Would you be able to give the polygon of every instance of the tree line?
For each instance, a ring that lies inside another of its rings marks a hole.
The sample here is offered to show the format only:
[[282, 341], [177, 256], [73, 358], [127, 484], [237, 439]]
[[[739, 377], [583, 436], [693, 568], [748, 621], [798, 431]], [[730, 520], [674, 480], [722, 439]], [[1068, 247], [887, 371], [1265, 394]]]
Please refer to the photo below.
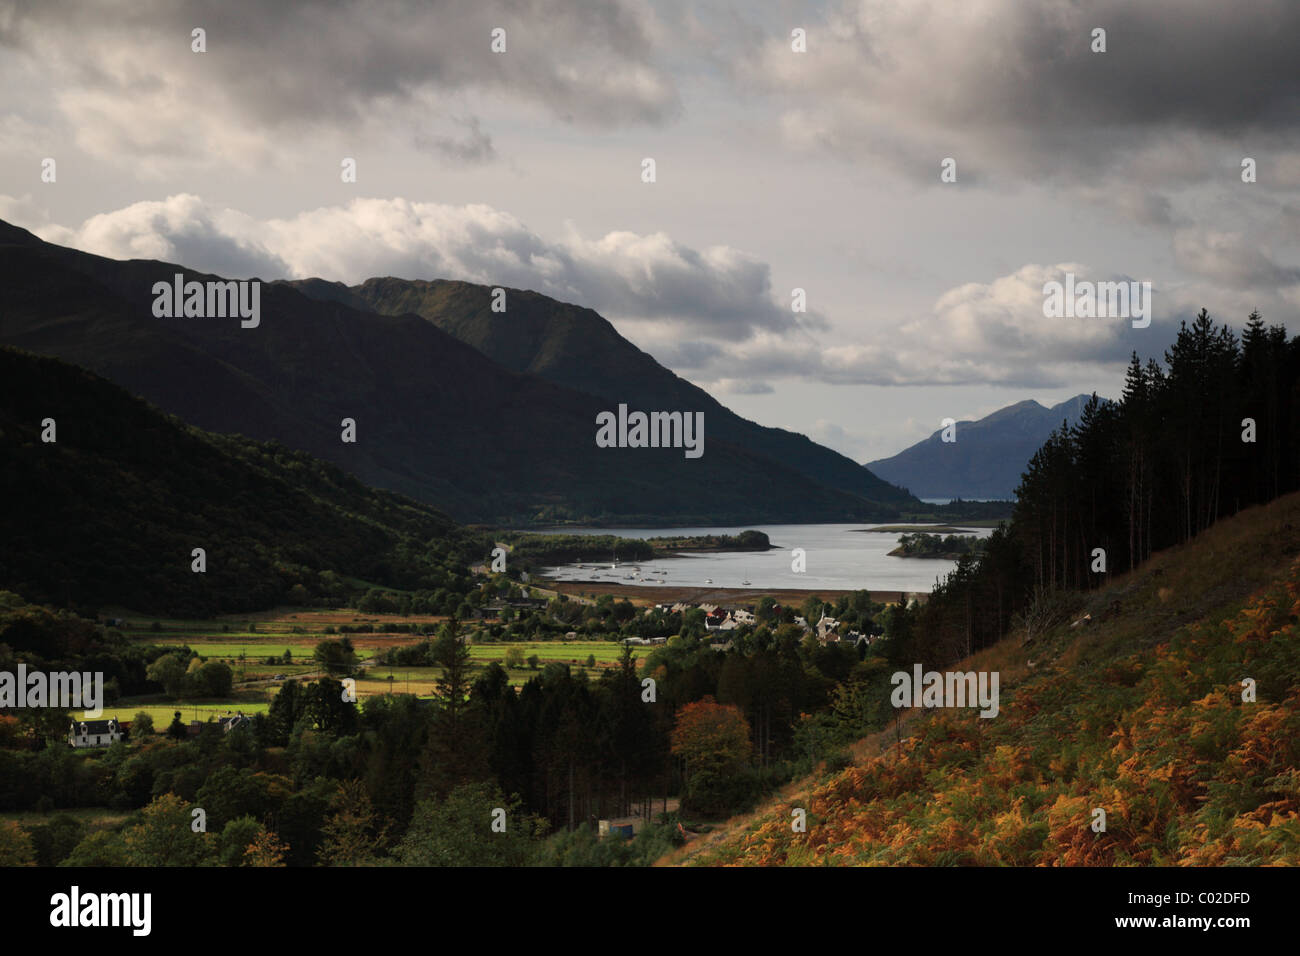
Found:
[[1162, 362], [1132, 355], [1120, 401], [1110, 402], [1092, 396], [1075, 425], [1063, 423], [1033, 456], [1022, 476], [1011, 521], [995, 530], [980, 556], [964, 556], [921, 607], [891, 609], [885, 652], [895, 661], [942, 665], [998, 641], [1015, 623], [1059, 601], [1065, 592], [1098, 588], [1109, 574], [1134, 569], [1156, 551], [1191, 540], [1220, 518], [1300, 488], [1300, 340], [1288, 339], [1285, 327], [1265, 325], [1258, 313], [1251, 314], [1241, 337], [1202, 310], [1191, 324], [1184, 322]]

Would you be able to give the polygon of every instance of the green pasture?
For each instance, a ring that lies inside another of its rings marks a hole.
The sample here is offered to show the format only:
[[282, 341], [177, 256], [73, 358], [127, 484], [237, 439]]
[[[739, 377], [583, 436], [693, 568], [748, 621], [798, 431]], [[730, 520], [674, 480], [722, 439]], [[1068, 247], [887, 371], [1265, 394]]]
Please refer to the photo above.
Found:
[[[269, 691], [263, 699], [233, 699], [227, 702], [203, 702], [196, 704], [181, 702], [166, 704], [151, 703], [145, 704], [118, 704], [104, 707], [102, 715], [98, 719], [114, 718], [121, 722], [133, 720], [135, 714], [142, 711], [148, 713], [153, 719], [156, 731], [162, 733], [170, 725], [174, 712], [180, 710], [182, 714], [181, 721], [186, 724], [195, 719], [205, 721], [210, 717], [214, 718], [230, 715], [240, 711], [247, 715], [267, 712], [270, 702]], [[88, 719], [83, 712], [73, 712], [74, 719]]]
[[[242, 652], [250, 663], [271, 656], [282, 657], [286, 651], [290, 651], [294, 660], [310, 660], [318, 640], [299, 643], [286, 643], [282, 641], [254, 642], [226, 642], [174, 639], [163, 639], [151, 641], [157, 646], [170, 647], [187, 646], [201, 657], [228, 660], [237, 660]], [[361, 649], [360, 653], [365, 653], [365, 649]]]
[[593, 654], [597, 662], [616, 662], [621, 654], [622, 644], [608, 641], [550, 641], [546, 642], [513, 642], [479, 643], [470, 645], [471, 656], [476, 662], [497, 660], [503, 663], [507, 649], [514, 647], [523, 647], [525, 659], [535, 654], [542, 662], [557, 661], [582, 663]]

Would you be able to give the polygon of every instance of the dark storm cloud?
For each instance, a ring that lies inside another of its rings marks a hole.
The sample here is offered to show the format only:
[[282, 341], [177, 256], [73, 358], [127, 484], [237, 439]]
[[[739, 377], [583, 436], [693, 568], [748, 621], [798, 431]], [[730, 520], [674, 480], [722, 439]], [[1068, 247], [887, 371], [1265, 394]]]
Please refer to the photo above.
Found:
[[[108, 0], [89, 4], [78, 0], [48, 0], [14, 7], [0, 19], [0, 42], [31, 54], [31, 63], [58, 92], [75, 98], [92, 90], [140, 105], [136, 121], [149, 123], [147, 110], [153, 98], [190, 100], [192, 108], [213, 110], [219, 104], [246, 125], [268, 128], [358, 122], [376, 109], [422, 103], [462, 91], [479, 90], [537, 104], [562, 121], [599, 127], [664, 121], [679, 110], [678, 94], [667, 74], [657, 66], [645, 23], [633, 8], [618, 2], [476, 0], [472, 3], [391, 0], [312, 2], [305, 0]], [[207, 53], [191, 52], [191, 30], [206, 30]], [[506, 52], [491, 51], [493, 29], [505, 29]], [[124, 110], [106, 121], [128, 122]]]
[[[959, 4], [934, 0], [866, 0], [832, 6], [822, 20], [808, 24], [808, 53], [791, 55], [788, 36], [768, 41], [761, 56], [737, 55], [736, 77], [783, 97], [787, 138], [849, 154], [867, 151], [912, 168], [918, 177], [936, 178], [937, 157], [954, 156], [974, 174], [1004, 179], [1095, 181], [1118, 168], [1138, 181], [1168, 186], [1180, 179], [1215, 175], [1202, 154], [1188, 155], [1178, 134], [1202, 134], [1221, 144], [1249, 144], [1252, 149], [1295, 149], [1300, 117], [1300, 4], [1249, 0], [1229, 4], [1210, 0], [1102, 0], [1087, 4], [1048, 0], [967, 0]], [[1106, 53], [1092, 52], [1092, 29], [1106, 30]], [[1164, 216], [1159, 201], [1142, 211], [1149, 219]]]

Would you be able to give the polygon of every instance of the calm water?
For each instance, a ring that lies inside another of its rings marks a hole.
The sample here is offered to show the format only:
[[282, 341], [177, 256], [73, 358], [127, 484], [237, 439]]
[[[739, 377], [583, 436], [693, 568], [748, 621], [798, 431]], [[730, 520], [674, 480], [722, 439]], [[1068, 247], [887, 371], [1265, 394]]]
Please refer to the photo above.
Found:
[[[951, 497], [923, 497], [918, 499], [925, 503], [931, 504], [944, 505], [952, 503], [955, 499]], [[967, 498], [962, 499], [966, 502], [977, 502], [1005, 501], [1010, 499], [998, 498]]]
[[[590, 580], [631, 585], [708, 586], [731, 588], [780, 589], [870, 590], [928, 592], [937, 580], [955, 568], [952, 561], [890, 557], [887, 552], [896, 547], [899, 533], [861, 531], [881, 525], [859, 524], [764, 525], [748, 526], [766, 533], [776, 549], [764, 552], [710, 553], [686, 553], [674, 558], [655, 558], [645, 562], [618, 561], [618, 569], [610, 569], [612, 555], [598, 565], [567, 565], [545, 571], [558, 580]], [[558, 529], [552, 533], [607, 534], [632, 538], [736, 534], [748, 528], [739, 527], [621, 528]], [[791, 571], [793, 548], [803, 548], [806, 553], [806, 573]], [[991, 535], [991, 529], [961, 529], [982, 538]]]

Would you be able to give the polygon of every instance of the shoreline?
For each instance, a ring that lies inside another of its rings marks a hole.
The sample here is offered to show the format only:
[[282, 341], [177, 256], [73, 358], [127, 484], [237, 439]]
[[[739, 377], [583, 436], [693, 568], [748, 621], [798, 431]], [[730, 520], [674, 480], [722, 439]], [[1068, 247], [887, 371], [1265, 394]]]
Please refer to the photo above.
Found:
[[[856, 593], [853, 589], [732, 588], [708, 586], [654, 585], [632, 585], [594, 581], [558, 581], [535, 575], [529, 580], [532, 585], [572, 596], [610, 594], [618, 598], [627, 598], [631, 603], [641, 606], [678, 603], [756, 604], [763, 596], [771, 596], [780, 604], [801, 604], [807, 597], [816, 595], [824, 600], [833, 600]], [[887, 590], [870, 590], [872, 601], [883, 603], [896, 603], [904, 593], [924, 604], [930, 592]]]

